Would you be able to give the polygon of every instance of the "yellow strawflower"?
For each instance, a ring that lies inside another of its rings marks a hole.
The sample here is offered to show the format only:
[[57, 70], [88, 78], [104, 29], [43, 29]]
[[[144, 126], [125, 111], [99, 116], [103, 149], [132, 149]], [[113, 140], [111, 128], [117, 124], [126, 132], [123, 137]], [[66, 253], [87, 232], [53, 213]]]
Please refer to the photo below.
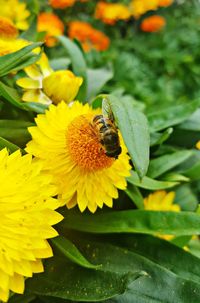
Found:
[[63, 100], [68, 103], [74, 100], [83, 81], [82, 77], [76, 77], [71, 71], [67, 70], [54, 71], [50, 66], [47, 57], [43, 53], [41, 58], [36, 64], [29, 66], [24, 69], [28, 77], [18, 79], [16, 83], [24, 89], [24, 93], [21, 99], [26, 102], [37, 102], [45, 104], [58, 103]]
[[[145, 210], [162, 211], [171, 211], [178, 212], [180, 211], [180, 207], [178, 204], [174, 204], [175, 193], [173, 192], [171, 192], [167, 193], [166, 191], [162, 190], [161, 190], [150, 194], [149, 196], [144, 199], [144, 208]], [[167, 240], [171, 240], [174, 236], [170, 235], [157, 235], [161, 238], [163, 238]]]
[[14, 152], [13, 154], [9, 155], [6, 149], [0, 150], [0, 182], [1, 186], [0, 195], [0, 290], [0, 301], [7, 302], [10, 290], [21, 295], [24, 291], [24, 277], [32, 277], [33, 273], [38, 273], [43, 271], [43, 266], [41, 260], [52, 256], [52, 251], [47, 239], [57, 236], [57, 231], [51, 226], [61, 221], [62, 216], [54, 210], [59, 206], [58, 201], [52, 197], [57, 194], [57, 189], [51, 182], [52, 177], [41, 172], [41, 162], [33, 162], [32, 157], [28, 155], [21, 156], [19, 151]]
[[21, 2], [17, 0], [0, 0], [0, 16], [2, 16], [7, 18], [11, 20], [19, 30], [27, 30], [29, 25], [27, 19], [30, 15], [30, 13], [27, 9], [26, 7], [26, 3]]
[[63, 102], [56, 105], [50, 105], [49, 109], [45, 114], [37, 115], [36, 121], [37, 127], [30, 127], [29, 130], [32, 136], [32, 141], [29, 142], [26, 148], [27, 152], [42, 160], [45, 170], [53, 175], [55, 184], [58, 185], [59, 197], [64, 205], [65, 203], [69, 209], [77, 205], [82, 213], [87, 208], [94, 213], [98, 207], [102, 208], [104, 203], [111, 208], [113, 204], [113, 199], [118, 197], [118, 189], [125, 189], [127, 184], [125, 178], [130, 175], [130, 171], [129, 158], [127, 154], [127, 150], [121, 137], [121, 143], [122, 151], [117, 160], [113, 158], [106, 156], [105, 151], [100, 142], [99, 137], [92, 123], [93, 117], [101, 112], [90, 108], [88, 104], [84, 105], [76, 101], [70, 106]]

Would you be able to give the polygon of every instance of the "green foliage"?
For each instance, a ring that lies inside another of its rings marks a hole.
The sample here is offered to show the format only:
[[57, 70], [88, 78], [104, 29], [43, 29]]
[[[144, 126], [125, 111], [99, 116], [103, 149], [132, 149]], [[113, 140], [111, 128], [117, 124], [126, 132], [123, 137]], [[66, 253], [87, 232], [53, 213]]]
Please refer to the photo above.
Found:
[[[85, 3], [76, 2], [75, 7], [54, 11], [65, 23], [74, 19], [87, 21], [106, 33], [111, 39], [111, 47], [105, 52], [99, 53], [94, 50], [88, 53], [84, 53], [79, 42], [71, 40], [64, 36], [58, 38], [59, 42], [55, 48], [45, 49], [54, 70], [71, 69], [77, 76], [81, 76], [84, 80], [76, 99], [83, 103], [89, 103], [94, 108], [104, 108], [105, 104], [109, 105], [130, 155], [131, 173], [127, 180], [127, 189], [120, 191], [112, 210], [105, 207], [94, 214], [86, 212], [82, 213], [77, 209], [67, 211], [65, 206], [58, 211], [64, 215], [64, 220], [56, 226], [60, 236], [50, 241], [55, 256], [45, 261], [45, 271], [41, 274], [35, 274], [33, 278], [26, 280], [25, 295], [12, 294], [8, 303], [62, 303], [77, 302], [132, 303], [151, 303], [160, 302], [193, 303], [200, 302], [200, 244], [198, 236], [200, 232], [199, 199], [200, 195], [200, 151], [194, 147], [200, 138], [200, 86], [199, 53], [200, 45], [199, 32], [200, 8], [197, 0], [183, 1], [168, 8], [162, 8], [157, 12], [166, 18], [167, 26], [163, 31], [156, 33], [145, 33], [140, 31], [140, 20], [131, 19], [127, 22], [119, 22], [112, 26], [106, 25], [93, 18], [96, 1], [89, 1]], [[41, 56], [32, 51], [43, 43], [34, 43], [16, 52], [0, 57], [0, 149], [7, 148], [11, 153], [18, 149], [25, 154], [23, 149], [31, 138], [27, 127], [35, 125], [34, 120], [37, 114], [44, 113], [48, 106], [35, 102], [26, 103], [21, 100], [22, 90], [15, 85], [17, 77], [23, 77], [23, 68], [36, 62]], [[175, 191], [175, 203], [180, 206], [181, 212], [145, 210], [144, 200], [152, 191]], [[31, 12], [29, 29], [19, 36], [36, 42], [44, 35], [36, 32], [36, 24], [37, 16], [40, 11], [47, 11], [47, 1], [28, 0], [26, 3]], [[167, 236], [173, 236], [167, 241], [160, 238]], [[151, 11], [145, 17], [155, 13]]]

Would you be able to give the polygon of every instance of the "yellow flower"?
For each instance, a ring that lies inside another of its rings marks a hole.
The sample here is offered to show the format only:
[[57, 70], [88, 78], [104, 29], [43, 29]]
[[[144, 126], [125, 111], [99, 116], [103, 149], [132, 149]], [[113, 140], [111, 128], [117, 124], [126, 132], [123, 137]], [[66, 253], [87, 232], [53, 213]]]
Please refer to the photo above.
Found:
[[96, 18], [101, 20], [105, 23], [112, 25], [113, 25], [119, 20], [127, 20], [129, 19], [131, 15], [129, 10], [128, 7], [122, 4], [118, 3], [108, 3], [101, 1], [96, 5], [95, 16]]
[[2, 16], [6, 17], [12, 21], [18, 29], [23, 30], [29, 29], [28, 28], [29, 25], [27, 19], [30, 15], [30, 13], [26, 8], [26, 4], [21, 2], [17, 0], [0, 0], [0, 16]]
[[76, 96], [81, 85], [83, 81], [81, 77], [76, 77], [70, 70], [53, 71], [49, 64], [48, 59], [43, 52], [41, 59], [35, 64], [27, 67], [24, 70], [29, 77], [22, 78], [18, 79], [16, 83], [23, 88], [25, 91], [22, 97], [22, 100], [28, 102], [37, 102], [45, 104], [58, 103], [63, 100], [68, 103], [72, 101]]
[[52, 73], [48, 76], [43, 79], [43, 90], [47, 96], [49, 96], [51, 100], [53, 100], [55, 104], [59, 103], [62, 99], [63, 100], [68, 103], [74, 100], [74, 99], [78, 92], [79, 88], [84, 80], [80, 77], [76, 77], [71, 71], [67, 70], [61, 70]]
[[18, 30], [17, 29], [13, 23], [12, 21], [5, 17], [0, 16], [0, 37], [2, 38], [6, 38], [4, 39], [8, 38], [9, 39], [16, 38], [18, 34]]
[[130, 9], [133, 16], [137, 19], [142, 15], [146, 13], [146, 12], [151, 10], [155, 10], [157, 9], [159, 4], [158, 5], [159, 0], [132, 0], [131, 4], [130, 5]]
[[62, 203], [67, 205], [68, 209], [77, 205], [82, 212], [87, 208], [94, 213], [98, 207], [102, 208], [104, 203], [111, 208], [113, 204], [113, 198], [118, 198], [118, 193], [117, 188], [121, 189], [125, 189], [127, 184], [125, 177], [130, 176], [130, 172], [129, 158], [127, 154], [127, 150], [121, 137], [121, 143], [122, 151], [117, 160], [113, 158], [106, 156], [104, 148], [100, 143], [99, 137], [92, 122], [94, 116], [100, 113], [100, 111], [91, 109], [88, 104], [84, 105], [76, 101], [70, 106], [63, 102], [59, 103], [57, 106], [51, 105], [46, 113], [38, 116], [36, 119], [37, 126], [29, 128], [33, 140], [28, 143], [26, 151], [38, 158], [42, 159], [45, 171], [46, 170], [54, 176], [54, 181], [59, 188], [59, 197]]
[[196, 148], [200, 150], [200, 142], [199, 140], [196, 144]]
[[[173, 202], [175, 197], [175, 193], [173, 192], [171, 192], [167, 193], [166, 191], [162, 190], [161, 190], [153, 193], [144, 199], [144, 208], [145, 210], [162, 211], [170, 211], [179, 212], [180, 210], [180, 206], [177, 204], [173, 204]], [[167, 240], [171, 240], [174, 236], [170, 235], [157, 235], [161, 238], [163, 238]]]
[[0, 301], [7, 302], [10, 290], [21, 295], [24, 291], [24, 277], [32, 277], [33, 273], [43, 272], [43, 266], [41, 260], [52, 256], [52, 250], [46, 239], [57, 236], [57, 232], [51, 226], [57, 223], [63, 218], [60, 214], [53, 210], [59, 206], [58, 200], [52, 198], [57, 192], [56, 187], [51, 184], [52, 177], [41, 172], [41, 163], [33, 161], [30, 155], [21, 156], [19, 151], [14, 152], [13, 154], [9, 155], [6, 149], [0, 150], [0, 182], [1, 186], [0, 195], [0, 290]]
[[0, 56], [1, 56], [17, 51], [30, 44], [31, 43], [27, 41], [22, 39], [4, 39], [0, 38]]

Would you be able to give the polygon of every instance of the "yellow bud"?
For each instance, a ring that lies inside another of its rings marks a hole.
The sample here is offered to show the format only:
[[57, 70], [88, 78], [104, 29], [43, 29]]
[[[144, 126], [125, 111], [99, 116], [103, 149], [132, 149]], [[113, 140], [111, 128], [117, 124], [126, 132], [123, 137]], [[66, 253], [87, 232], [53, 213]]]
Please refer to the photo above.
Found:
[[43, 90], [46, 95], [51, 99], [54, 104], [57, 104], [63, 100], [67, 103], [73, 101], [76, 96], [83, 81], [84, 80], [80, 77], [76, 77], [71, 71], [67, 70], [59, 70], [61, 71], [56, 71], [52, 73], [48, 76], [44, 78], [42, 82], [43, 86]]

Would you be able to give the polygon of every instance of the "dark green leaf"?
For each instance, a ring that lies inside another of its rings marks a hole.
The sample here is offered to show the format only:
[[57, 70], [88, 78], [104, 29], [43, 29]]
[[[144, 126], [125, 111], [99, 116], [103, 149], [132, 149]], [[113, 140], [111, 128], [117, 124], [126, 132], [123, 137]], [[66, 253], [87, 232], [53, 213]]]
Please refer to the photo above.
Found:
[[17, 90], [14, 89], [6, 85], [2, 82], [0, 82], [0, 95], [13, 105], [21, 109], [25, 109], [24, 104], [21, 100], [20, 96], [18, 94]]
[[21, 98], [18, 93], [17, 90], [6, 85], [2, 82], [0, 80], [0, 96], [1, 96], [10, 103], [15, 106], [23, 110], [36, 112], [37, 113], [44, 113], [48, 106], [46, 105], [34, 102], [28, 102], [26, 103], [21, 100]]
[[51, 240], [52, 242], [59, 251], [63, 253], [62, 254], [68, 258], [73, 262], [83, 267], [88, 268], [97, 268], [100, 266], [92, 264], [80, 253], [80, 252], [77, 248], [71, 241], [66, 238], [62, 237], [64, 236], [60, 236], [56, 238]]
[[39, 295], [56, 297], [70, 300], [91, 302], [104, 300], [125, 292], [128, 286], [131, 282], [144, 275], [143, 271], [124, 273], [118, 273], [110, 271], [86, 269], [70, 262], [65, 258], [54, 256], [54, 258], [50, 259], [46, 264], [45, 272], [39, 275], [35, 275], [35, 278], [26, 280], [26, 293], [29, 294], [29, 293]]
[[13, 152], [19, 149], [21, 149], [16, 145], [1, 137], [0, 138], [0, 149], [2, 149], [6, 147], [10, 152]]
[[174, 212], [138, 210], [129, 210], [127, 211], [111, 211], [107, 213], [93, 214], [95, 215], [85, 214], [81, 214], [77, 212], [69, 211], [65, 211], [64, 215], [65, 219], [62, 223], [62, 225], [68, 228], [86, 232], [97, 233], [133, 233], [156, 234], [170, 234], [178, 236], [179, 235], [185, 235], [200, 234], [200, 215], [196, 214], [192, 212]]
[[126, 193], [129, 197], [134, 203], [136, 205], [138, 209], [142, 209], [144, 208], [143, 199], [142, 195], [141, 195], [140, 191], [137, 187], [130, 183], [128, 183], [128, 185], [125, 191]]

